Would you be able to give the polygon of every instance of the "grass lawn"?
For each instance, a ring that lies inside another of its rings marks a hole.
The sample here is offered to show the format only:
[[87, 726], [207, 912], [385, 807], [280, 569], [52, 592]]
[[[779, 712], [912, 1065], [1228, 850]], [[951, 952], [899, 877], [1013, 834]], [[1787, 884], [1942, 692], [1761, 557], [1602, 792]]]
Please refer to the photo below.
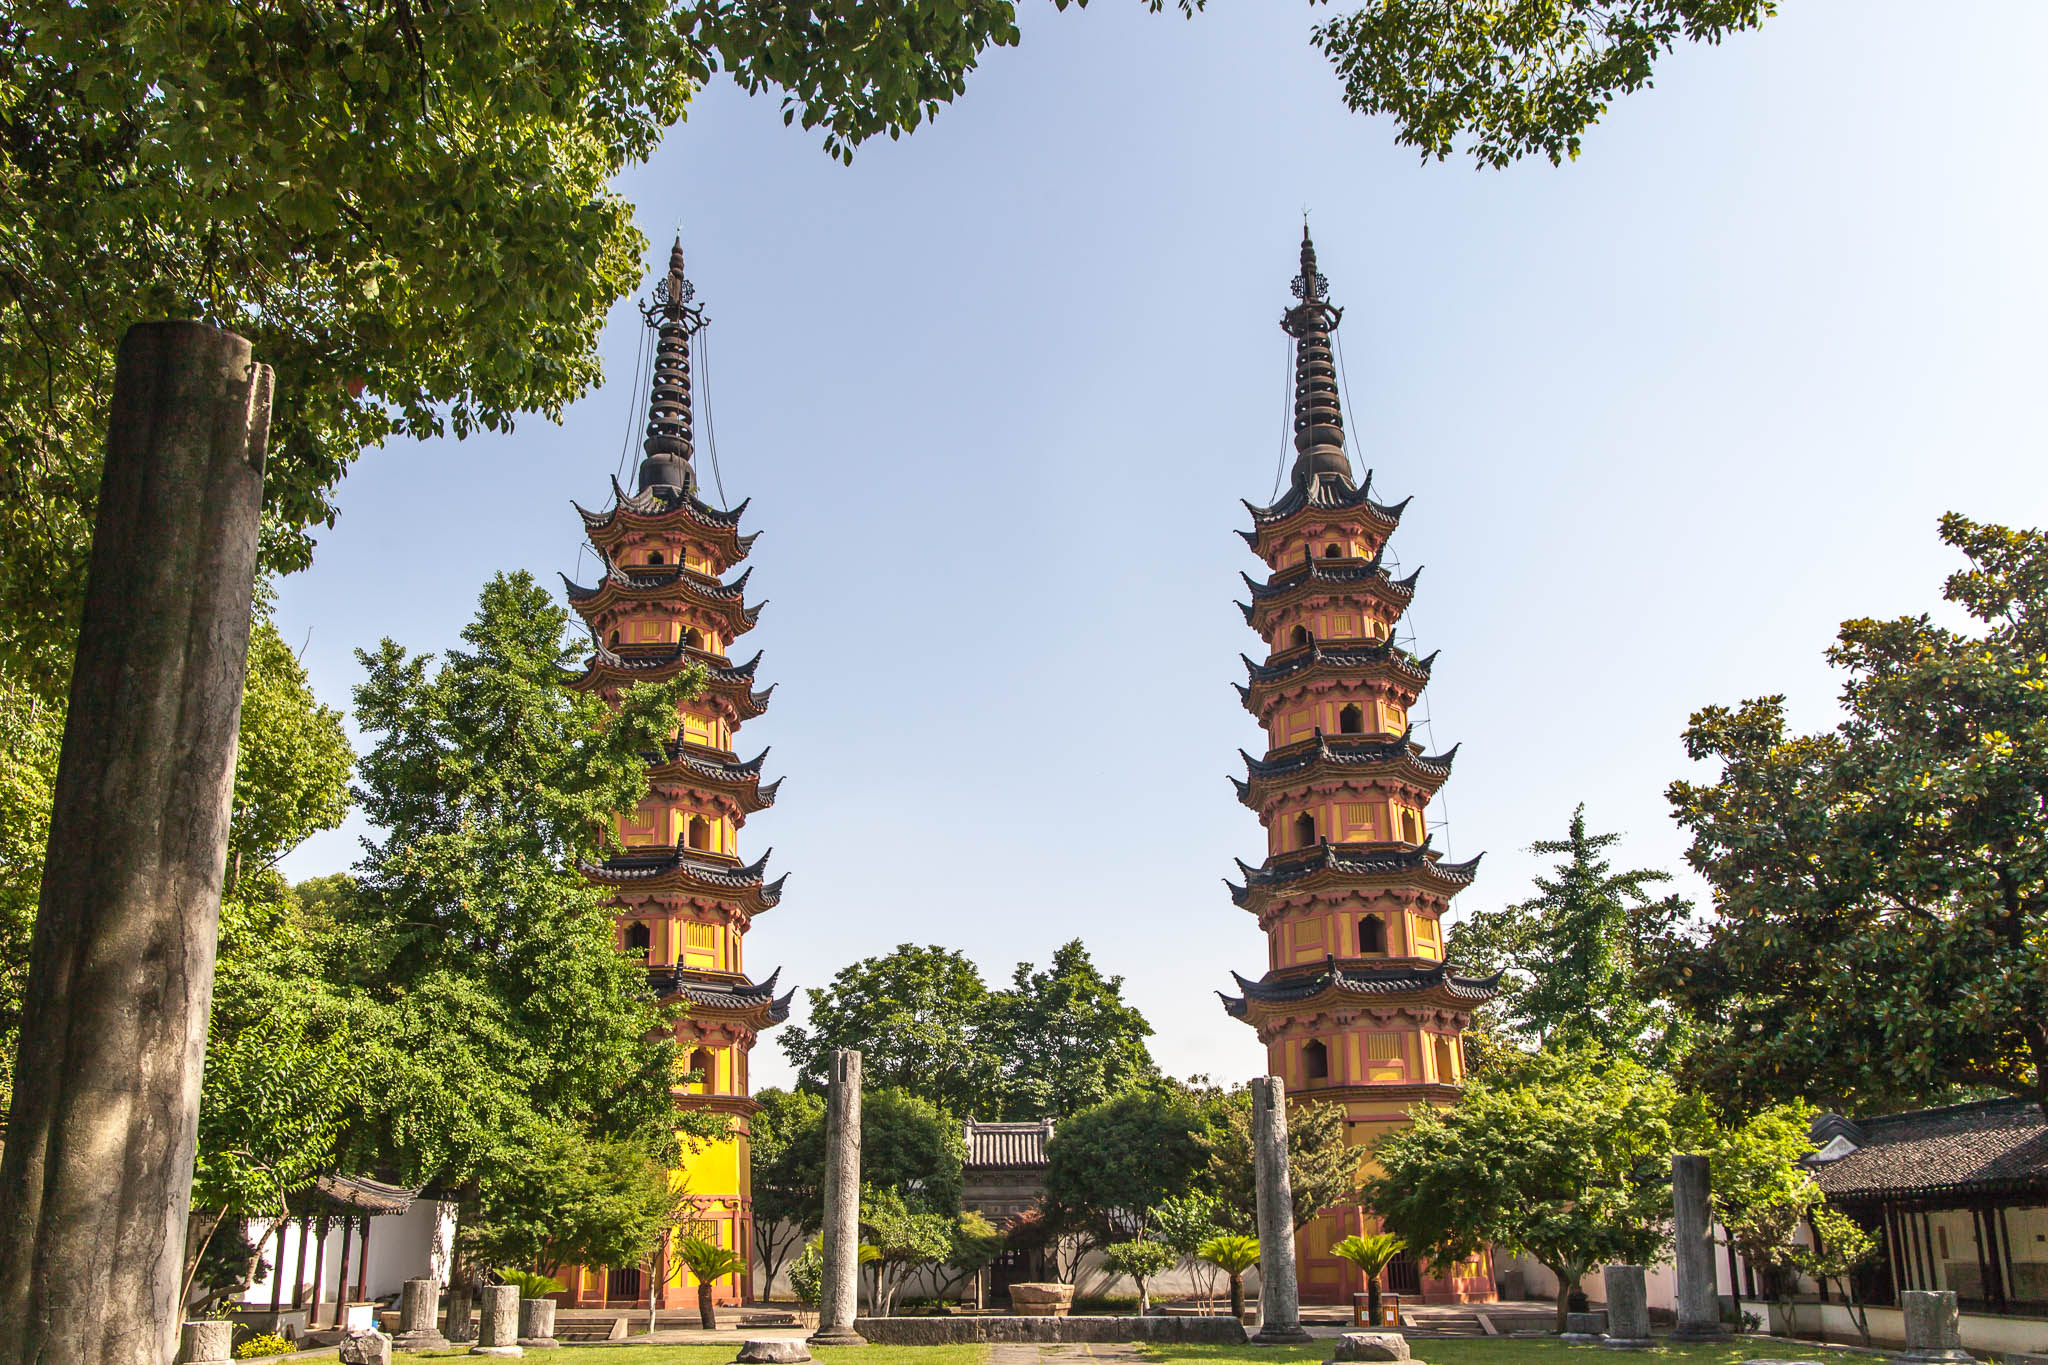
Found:
[[[1744, 1360], [1813, 1358], [1817, 1351], [1783, 1342], [1755, 1341], [1699, 1345], [1664, 1345], [1641, 1351], [1614, 1351], [1601, 1347], [1525, 1338], [1415, 1339], [1409, 1345], [1417, 1361], [1434, 1365], [1618, 1365], [1633, 1359], [1662, 1365], [1733, 1365]], [[1281, 1362], [1321, 1362], [1329, 1356], [1335, 1342], [1321, 1340], [1297, 1346], [1208, 1346], [1145, 1344], [1138, 1348], [1146, 1357], [1163, 1362], [1212, 1362], [1217, 1365], [1277, 1365]], [[1849, 1365], [1870, 1365], [1878, 1357], [1828, 1351], [1823, 1358]]]
[[[579, 1365], [730, 1365], [741, 1344], [736, 1340], [726, 1343], [642, 1346], [566, 1347], [558, 1350], [528, 1352], [528, 1362], [564, 1362], [572, 1359]], [[819, 1360], [845, 1361], [847, 1365], [981, 1365], [991, 1349], [985, 1344], [958, 1345], [913, 1347], [820, 1348], [814, 1353]], [[454, 1355], [466, 1355], [467, 1347], [458, 1352], [394, 1353], [394, 1365], [433, 1361], [439, 1365]], [[790, 1329], [761, 1329], [764, 1336], [786, 1335]]]
[[[1537, 1339], [1501, 1338], [1417, 1340], [1410, 1344], [1418, 1361], [1431, 1365], [1624, 1365], [1633, 1359], [1656, 1365], [1733, 1365], [1746, 1360], [1811, 1358], [1815, 1352], [1782, 1342], [1753, 1341], [1716, 1345], [1663, 1346], [1640, 1352], [1613, 1352], [1597, 1346], [1578, 1346]], [[1287, 1365], [1325, 1360], [1335, 1343], [1329, 1339], [1288, 1347], [1235, 1347], [1146, 1344], [1137, 1347], [1150, 1360], [1198, 1365]], [[730, 1365], [739, 1343], [633, 1347], [567, 1348], [582, 1365]], [[818, 1357], [854, 1365], [983, 1365], [990, 1348], [985, 1344], [939, 1346], [820, 1349]], [[1876, 1357], [1830, 1351], [1824, 1358], [1847, 1365], [1870, 1365]], [[453, 1353], [398, 1354], [394, 1364], [442, 1359]], [[563, 1358], [556, 1353], [534, 1353], [542, 1360]]]

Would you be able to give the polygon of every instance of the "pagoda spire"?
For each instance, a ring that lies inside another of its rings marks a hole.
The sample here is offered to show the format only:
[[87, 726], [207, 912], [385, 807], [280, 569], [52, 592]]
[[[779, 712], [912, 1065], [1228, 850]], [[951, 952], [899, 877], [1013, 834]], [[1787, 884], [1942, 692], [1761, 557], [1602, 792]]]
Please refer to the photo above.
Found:
[[684, 492], [693, 490], [696, 482], [691, 461], [694, 449], [690, 369], [690, 338], [705, 323], [701, 308], [693, 306], [694, 287], [685, 277], [683, 249], [678, 235], [672, 247], [667, 276], [656, 284], [651, 301], [641, 309], [647, 325], [657, 333], [649, 414], [638, 481], [640, 493], [660, 485]]
[[1353, 483], [1351, 465], [1343, 447], [1345, 441], [1331, 337], [1344, 311], [1328, 302], [1328, 279], [1319, 273], [1312, 239], [1304, 222], [1299, 273], [1290, 284], [1297, 303], [1285, 312], [1280, 325], [1296, 342], [1293, 430], [1298, 455], [1291, 474], [1294, 487], [1304, 489], [1319, 474], [1338, 474], [1349, 488]]

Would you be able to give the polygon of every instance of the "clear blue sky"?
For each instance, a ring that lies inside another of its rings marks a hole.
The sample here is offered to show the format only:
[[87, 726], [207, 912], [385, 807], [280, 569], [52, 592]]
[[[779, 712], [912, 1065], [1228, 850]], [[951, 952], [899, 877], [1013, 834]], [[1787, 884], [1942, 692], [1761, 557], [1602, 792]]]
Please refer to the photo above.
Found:
[[[748, 965], [805, 986], [905, 940], [964, 948], [993, 980], [1079, 936], [1154, 1022], [1163, 1066], [1238, 1079], [1262, 1070], [1262, 1052], [1210, 993], [1264, 967], [1263, 940], [1220, 883], [1264, 844], [1225, 779], [1261, 738], [1230, 687], [1257, 643], [1232, 604], [1254, 562], [1234, 532], [1273, 488], [1287, 371], [1281, 312], [1305, 209], [1344, 320], [1352, 436], [1383, 497], [1415, 497], [1393, 547], [1405, 566], [1427, 565], [1411, 620], [1423, 651], [1442, 649], [1428, 703], [1437, 747], [1463, 742], [1438, 845], [1488, 856], [1466, 909], [1527, 895], [1531, 840], [1556, 836], [1580, 800], [1633, 864], [1682, 868], [1662, 789], [1687, 769], [1677, 735], [1700, 705], [1782, 690], [1804, 726], [1830, 724], [1836, 684], [1819, 657], [1842, 618], [1929, 610], [1954, 559], [1934, 538], [1943, 509], [2034, 527], [2048, 521], [2041, 405], [2044, 360], [2048, 8], [2026, 0], [1799, 0], [1757, 34], [1666, 61], [1655, 88], [1619, 103], [1568, 168], [1418, 165], [1382, 121], [1351, 116], [1306, 34], [1317, 9], [1222, 0], [1193, 22], [1100, 0], [1084, 14], [1027, 5], [1022, 47], [994, 54], [937, 124], [836, 165], [768, 101], [716, 86], [623, 187], [660, 254], [678, 223], [709, 315], [710, 385], [725, 488], [762, 532], [749, 591], [772, 602], [754, 634], [776, 704], [739, 737], [789, 780], [742, 840], [792, 875], [784, 902], [748, 936]], [[493, 571], [594, 576], [569, 499], [599, 508], [645, 396], [629, 389], [639, 319], [622, 306], [604, 340], [612, 383], [555, 426], [533, 419], [512, 435], [371, 451], [348, 479], [314, 569], [283, 584], [279, 622], [333, 703], [360, 679], [351, 651], [387, 634], [416, 650], [451, 644]], [[292, 855], [294, 877], [342, 869], [357, 857], [355, 824]], [[763, 1042], [756, 1084], [787, 1076], [778, 1048]]]

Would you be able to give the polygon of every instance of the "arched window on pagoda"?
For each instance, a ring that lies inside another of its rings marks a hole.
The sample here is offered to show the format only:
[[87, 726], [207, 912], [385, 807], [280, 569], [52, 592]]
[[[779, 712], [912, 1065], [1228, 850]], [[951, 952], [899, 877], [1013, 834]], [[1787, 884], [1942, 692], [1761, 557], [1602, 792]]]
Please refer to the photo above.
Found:
[[1327, 559], [1333, 559], [1341, 557], [1341, 547], [1333, 542], [1324, 548], [1324, 557]]
[[1414, 844], [1422, 843], [1421, 823], [1419, 815], [1414, 810], [1404, 810], [1401, 814], [1401, 823], [1405, 841]]
[[662, 566], [665, 562], [663, 553], [659, 550], [650, 551], [646, 562], [651, 566]]
[[702, 816], [692, 816], [687, 827], [687, 836], [688, 846], [693, 850], [708, 851], [712, 850], [712, 833], [710, 825]]
[[1436, 1078], [1439, 1082], [1448, 1084], [1457, 1082], [1457, 1075], [1455, 1065], [1455, 1049], [1451, 1039], [1439, 1035], [1434, 1041], [1434, 1053]]
[[1317, 842], [1317, 832], [1314, 817], [1308, 813], [1303, 813], [1294, 820], [1295, 843], [1297, 848], [1308, 848]]
[[638, 951], [645, 952], [651, 949], [651, 929], [645, 922], [635, 922], [627, 927], [624, 937], [624, 946], [627, 951]]
[[1338, 719], [1338, 729], [1340, 734], [1363, 734], [1363, 714], [1359, 706], [1352, 704], [1346, 706], [1340, 711]]
[[609, 645], [616, 648], [620, 643], [621, 638], [618, 630], [614, 629], [609, 636]]
[[1299, 647], [1309, 645], [1311, 638], [1309, 631], [1303, 626], [1297, 625], [1292, 630], [1289, 637], [1290, 647]]
[[1358, 923], [1359, 946], [1361, 954], [1384, 954], [1387, 950], [1387, 935], [1385, 919], [1375, 914], [1363, 916]]
[[707, 1048], [699, 1047], [692, 1052], [690, 1062], [690, 1071], [700, 1073], [700, 1079], [697, 1083], [697, 1088], [701, 1093], [708, 1094], [715, 1093], [716, 1071], [716, 1060], [713, 1053]]
[[692, 628], [686, 630], [684, 636], [685, 642], [690, 649], [703, 650], [703, 638], [700, 632]]
[[1326, 1046], [1321, 1040], [1311, 1040], [1302, 1049], [1303, 1070], [1305, 1078], [1310, 1080], [1327, 1079], [1329, 1075], [1328, 1051]]

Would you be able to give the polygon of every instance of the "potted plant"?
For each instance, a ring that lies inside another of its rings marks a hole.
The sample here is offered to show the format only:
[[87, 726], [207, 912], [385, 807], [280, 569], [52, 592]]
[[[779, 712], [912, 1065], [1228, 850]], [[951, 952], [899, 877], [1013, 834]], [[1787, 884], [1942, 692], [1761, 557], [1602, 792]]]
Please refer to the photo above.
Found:
[[1367, 1286], [1367, 1316], [1370, 1324], [1376, 1327], [1382, 1322], [1381, 1276], [1388, 1263], [1405, 1248], [1405, 1241], [1391, 1234], [1382, 1232], [1362, 1236], [1356, 1235], [1348, 1236], [1332, 1247], [1333, 1253], [1354, 1265], [1365, 1278]]

